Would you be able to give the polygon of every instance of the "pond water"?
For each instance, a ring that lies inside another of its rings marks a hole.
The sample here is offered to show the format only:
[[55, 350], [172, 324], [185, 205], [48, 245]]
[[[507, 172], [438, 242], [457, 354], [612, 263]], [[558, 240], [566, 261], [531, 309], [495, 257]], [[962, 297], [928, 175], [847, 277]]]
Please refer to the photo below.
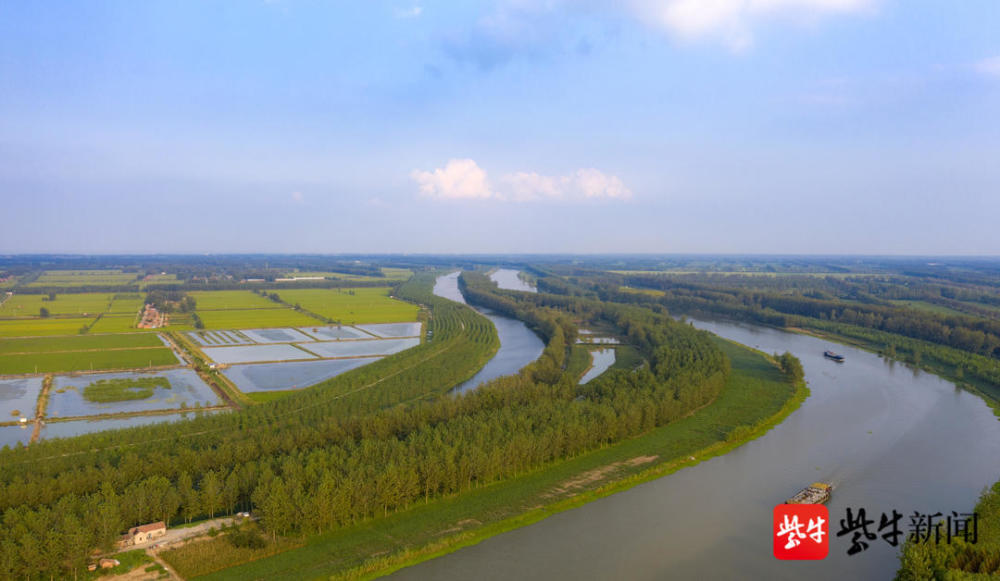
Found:
[[298, 328], [299, 331], [321, 341], [349, 340], [360, 339], [370, 339], [371, 335], [349, 326], [326, 326], [322, 327], [306, 327]]
[[7, 446], [14, 447], [18, 441], [26, 446], [30, 440], [34, 426], [33, 422], [23, 426], [0, 426], [0, 448]]
[[311, 337], [293, 328], [269, 328], [267, 329], [254, 329], [242, 330], [241, 333], [252, 340], [257, 343], [288, 343], [308, 341], [314, 340]]
[[215, 362], [225, 364], [235, 364], [253, 362], [276, 361], [286, 361], [316, 359], [315, 355], [289, 344], [272, 344], [268, 345], [248, 345], [224, 347], [205, 347], [201, 350]]
[[38, 376], [14, 379], [0, 379], [0, 421], [16, 421], [21, 417], [34, 418], [37, 401], [43, 382], [43, 378]]
[[579, 383], [584, 384], [599, 376], [614, 364], [616, 359], [616, 354], [615, 349], [611, 348], [590, 350], [590, 354], [592, 361], [592, 365], [583, 376]]
[[188, 412], [176, 414], [170, 414], [139, 416], [129, 418], [88, 420], [78, 420], [62, 422], [49, 422], [44, 425], [40, 434], [40, 439], [47, 439], [78, 436], [84, 434], [110, 430], [162, 423], [180, 421], [196, 417], [201, 414], [227, 413], [221, 410], [209, 410], [201, 412]]
[[419, 345], [420, 339], [416, 337], [412, 338], [340, 342], [319, 342], [303, 344], [299, 346], [322, 357], [332, 358], [337, 357], [346, 357], [388, 355]]
[[[515, 374], [522, 368], [537, 359], [545, 347], [540, 338], [518, 320], [497, 315], [485, 309], [476, 308], [495, 324], [500, 342], [500, 347], [495, 355], [474, 377], [454, 389], [459, 393], [473, 389], [485, 382], [506, 375]], [[434, 294], [465, 304], [465, 300], [458, 287], [459, 272], [438, 277], [434, 289]]]
[[202, 346], [244, 345], [253, 343], [251, 340], [232, 331], [197, 331], [195, 332], [187, 332], [187, 335], [193, 340]]
[[[836, 537], [847, 507], [864, 508], [877, 525], [881, 513], [970, 512], [982, 490], [1000, 478], [1000, 422], [981, 399], [940, 378], [886, 361], [865, 351], [798, 334], [738, 324], [695, 321], [697, 326], [770, 353], [789, 351], [801, 359], [812, 392], [801, 408], [765, 435], [729, 453], [644, 484], [396, 573], [395, 579], [459, 580], [525, 579], [532, 580], [623, 579], [891, 579], [898, 565], [897, 550], [879, 538], [863, 553], [848, 557], [849, 537]], [[831, 481], [836, 487], [829, 506], [831, 523], [830, 555], [822, 561], [779, 561], [772, 556], [772, 515], [773, 507], [813, 481]], [[842, 365], [823, 358], [822, 351], [833, 348], [847, 357]], [[909, 517], [903, 516], [900, 529], [908, 531]]]
[[421, 332], [421, 323], [417, 322], [409, 323], [395, 323], [373, 324], [357, 325], [357, 327], [379, 337], [388, 338], [415, 337], [420, 336]]
[[322, 360], [267, 364], [252, 364], [231, 366], [222, 372], [228, 378], [243, 392], [256, 392], [301, 389], [314, 385], [343, 373], [381, 359], [380, 357]]
[[[70, 417], [129, 412], [137, 412], [170, 409], [178, 409], [184, 406], [192, 409], [195, 405], [206, 406], [220, 405], [218, 397], [208, 385], [204, 383], [194, 370], [186, 368], [179, 368], [152, 372], [126, 372], [74, 375], [58, 375], [53, 378], [46, 415], [50, 417]], [[164, 377], [170, 382], [170, 389], [156, 387], [151, 397], [145, 399], [117, 402], [99, 403], [86, 400], [82, 394], [85, 387], [94, 382], [105, 379], [142, 378], [148, 377]]]
[[537, 292], [536, 288], [519, 277], [520, 271], [512, 269], [498, 269], [490, 274], [490, 279], [494, 281], [501, 289], [531, 292]]

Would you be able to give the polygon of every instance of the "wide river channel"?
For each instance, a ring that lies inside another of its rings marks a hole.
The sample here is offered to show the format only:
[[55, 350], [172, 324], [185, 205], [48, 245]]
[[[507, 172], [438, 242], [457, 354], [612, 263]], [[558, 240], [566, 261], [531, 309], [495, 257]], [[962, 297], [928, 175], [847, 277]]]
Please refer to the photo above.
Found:
[[[881, 538], [870, 542], [868, 550], [849, 557], [850, 535], [837, 537], [846, 508], [865, 508], [875, 533], [882, 513], [901, 512], [900, 530], [908, 534], [912, 513], [970, 512], [983, 488], [1000, 479], [1000, 422], [981, 399], [940, 378], [883, 359], [871, 353], [808, 336], [741, 324], [694, 321], [696, 326], [769, 353], [791, 351], [803, 364], [812, 394], [795, 413], [765, 435], [729, 453], [644, 484], [396, 573], [393, 578], [426, 580], [735, 579], [891, 579], [898, 566], [898, 551]], [[830, 507], [830, 555], [821, 561], [778, 561], [772, 554], [772, 513], [773, 507], [813, 481], [830, 481], [836, 486]], [[843, 364], [823, 358], [823, 351], [831, 348], [847, 356]]]
[[[469, 380], [455, 388], [454, 392], [459, 393], [473, 389], [485, 382], [502, 376], [515, 374], [522, 368], [537, 359], [545, 347], [540, 338], [529, 329], [521, 321], [507, 317], [499, 316], [486, 309], [475, 308], [489, 319], [497, 329], [500, 346], [493, 358], [474, 376]], [[466, 302], [458, 287], [459, 271], [437, 278], [433, 291], [435, 295], [465, 304]]]

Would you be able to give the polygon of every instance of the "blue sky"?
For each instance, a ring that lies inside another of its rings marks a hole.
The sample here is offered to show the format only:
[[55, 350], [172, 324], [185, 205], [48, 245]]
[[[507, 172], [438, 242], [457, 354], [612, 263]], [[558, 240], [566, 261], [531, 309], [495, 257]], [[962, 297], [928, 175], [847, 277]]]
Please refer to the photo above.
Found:
[[1000, 7], [995, 0], [553, 0], [338, 2], [296, 0], [193, 2], [38, 2], [0, 2], [0, 252], [319, 252], [544, 252], [1000, 254]]

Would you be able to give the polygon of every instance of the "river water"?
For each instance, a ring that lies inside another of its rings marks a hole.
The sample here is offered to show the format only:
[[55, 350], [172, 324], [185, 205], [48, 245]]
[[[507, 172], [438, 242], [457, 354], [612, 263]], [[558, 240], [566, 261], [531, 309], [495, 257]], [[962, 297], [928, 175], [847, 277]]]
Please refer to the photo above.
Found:
[[[453, 391], [459, 393], [473, 389], [485, 382], [506, 375], [516, 374], [521, 368], [538, 359], [544, 348], [544, 343], [525, 324], [518, 320], [497, 315], [490, 310], [474, 307], [478, 311], [486, 316], [496, 327], [501, 345], [492, 359], [471, 379], [456, 387]], [[465, 300], [458, 287], [459, 271], [437, 278], [433, 291], [435, 295], [466, 304]]]
[[519, 277], [520, 271], [512, 269], [498, 269], [490, 274], [490, 278], [501, 289], [521, 291], [536, 293], [537, 289]]
[[[812, 337], [740, 324], [695, 321], [694, 325], [769, 353], [789, 351], [801, 359], [812, 394], [802, 407], [766, 435], [727, 454], [458, 551], [398, 572], [396, 579], [441, 580], [543, 579], [548, 580], [611, 579], [891, 579], [898, 565], [898, 551], [879, 537], [863, 552], [848, 557], [849, 536], [837, 537], [846, 508], [865, 508], [877, 530], [880, 513], [903, 512], [899, 528], [907, 534], [911, 513], [970, 512], [983, 488], [1000, 479], [1000, 422], [979, 398], [935, 376], [885, 361], [874, 354]], [[836, 487], [830, 504], [830, 555], [822, 561], [779, 561], [772, 556], [772, 509], [807, 484], [820, 480], [831, 481]], [[843, 365], [823, 358], [822, 352], [831, 348], [847, 356]]]

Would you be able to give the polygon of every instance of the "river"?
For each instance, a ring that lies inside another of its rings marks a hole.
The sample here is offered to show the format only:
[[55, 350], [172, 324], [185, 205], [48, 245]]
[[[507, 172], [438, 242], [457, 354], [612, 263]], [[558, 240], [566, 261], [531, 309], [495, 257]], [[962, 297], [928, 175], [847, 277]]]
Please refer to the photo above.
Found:
[[[581, 579], [891, 579], [898, 565], [897, 550], [878, 537], [865, 552], [848, 557], [849, 536], [837, 537], [846, 508], [865, 508], [877, 531], [880, 513], [903, 512], [899, 528], [907, 534], [911, 513], [970, 512], [983, 488], [1000, 479], [1000, 422], [981, 399], [940, 378], [883, 360], [871, 353], [808, 336], [741, 324], [694, 321], [696, 326], [769, 353], [789, 351], [801, 359], [812, 394], [799, 409], [765, 435], [725, 455], [585, 505], [396, 573], [393, 578], [421, 580], [510, 579], [576, 580]], [[772, 556], [772, 508], [809, 483], [819, 480], [832, 481], [836, 487], [830, 504], [830, 555], [822, 561], [779, 561]], [[825, 359], [821, 353], [831, 347], [847, 357], [842, 364]]]
[[520, 277], [520, 271], [512, 269], [498, 269], [490, 274], [490, 279], [497, 284], [500, 289], [512, 290], [536, 293], [537, 289]]
[[[469, 380], [456, 387], [453, 391], [459, 393], [474, 389], [483, 383], [501, 376], [515, 374], [522, 368], [537, 359], [544, 349], [544, 343], [525, 324], [518, 320], [497, 315], [490, 310], [474, 307], [491, 321], [497, 329], [500, 346], [493, 358], [474, 376]], [[466, 302], [458, 287], [458, 271], [437, 278], [433, 291], [435, 295], [465, 304]]]

